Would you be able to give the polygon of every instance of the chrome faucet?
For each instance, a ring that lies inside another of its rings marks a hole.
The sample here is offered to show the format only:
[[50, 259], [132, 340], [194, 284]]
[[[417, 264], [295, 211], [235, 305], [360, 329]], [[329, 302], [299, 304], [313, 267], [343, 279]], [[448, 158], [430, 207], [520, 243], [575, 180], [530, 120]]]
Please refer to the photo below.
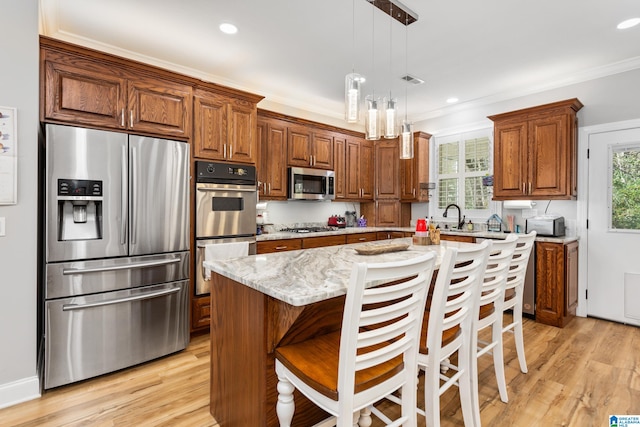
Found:
[[448, 209], [452, 207], [455, 207], [458, 211], [458, 223], [457, 227], [459, 230], [463, 229], [465, 216], [462, 215], [460, 207], [456, 204], [451, 204], [447, 205], [443, 214], [443, 217], [446, 218], [448, 213]]

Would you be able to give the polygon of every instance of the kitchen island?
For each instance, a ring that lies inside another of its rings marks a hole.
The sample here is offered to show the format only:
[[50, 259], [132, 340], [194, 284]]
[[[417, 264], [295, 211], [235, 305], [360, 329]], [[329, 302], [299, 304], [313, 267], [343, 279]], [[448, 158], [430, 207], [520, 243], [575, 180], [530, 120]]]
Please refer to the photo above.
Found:
[[[312, 337], [336, 331], [340, 328], [345, 296], [353, 263], [360, 262], [377, 263], [409, 259], [428, 251], [435, 251], [437, 255], [436, 265], [440, 264], [441, 257], [446, 247], [462, 247], [469, 244], [454, 242], [444, 242], [440, 245], [428, 246], [410, 246], [407, 250], [376, 255], [359, 255], [355, 249], [364, 245], [385, 245], [391, 243], [412, 244], [410, 238], [344, 245], [251, 256], [224, 261], [207, 261], [204, 265], [212, 270], [213, 283], [211, 291], [211, 378], [210, 411], [221, 427], [278, 426], [275, 410], [277, 398], [274, 351], [277, 346], [303, 341]], [[322, 419], [327, 415], [296, 391], [295, 396], [296, 409], [293, 426], [309, 426]]]

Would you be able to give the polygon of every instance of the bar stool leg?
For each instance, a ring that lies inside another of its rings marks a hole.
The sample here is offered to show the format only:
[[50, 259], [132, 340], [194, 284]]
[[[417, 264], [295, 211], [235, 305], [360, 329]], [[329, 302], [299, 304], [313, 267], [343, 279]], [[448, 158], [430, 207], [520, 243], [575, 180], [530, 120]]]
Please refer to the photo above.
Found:
[[354, 426], [365, 427], [370, 427], [372, 424], [371, 412], [369, 408], [367, 407], [368, 408], [363, 408], [360, 412], [355, 414], [358, 417], [354, 417]]
[[[279, 381], [277, 386], [278, 396], [278, 400], [276, 406], [276, 411], [279, 421], [281, 427], [290, 427], [295, 409], [295, 404], [293, 394], [295, 387], [283, 376], [278, 373], [278, 379]], [[275, 367], [279, 367], [277, 363]]]

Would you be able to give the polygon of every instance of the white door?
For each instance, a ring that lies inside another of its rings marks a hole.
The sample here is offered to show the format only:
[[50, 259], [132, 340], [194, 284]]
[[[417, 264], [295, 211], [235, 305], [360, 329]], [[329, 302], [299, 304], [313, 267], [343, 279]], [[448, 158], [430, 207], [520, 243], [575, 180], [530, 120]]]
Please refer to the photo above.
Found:
[[640, 326], [640, 127], [612, 131], [590, 134], [588, 141], [589, 154], [588, 175], [588, 208], [587, 301], [587, 315]]

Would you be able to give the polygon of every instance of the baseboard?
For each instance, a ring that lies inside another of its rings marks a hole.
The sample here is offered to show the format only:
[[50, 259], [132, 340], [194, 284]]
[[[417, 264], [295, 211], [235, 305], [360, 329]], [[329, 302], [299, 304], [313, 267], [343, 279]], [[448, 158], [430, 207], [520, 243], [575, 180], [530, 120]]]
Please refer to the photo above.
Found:
[[0, 384], [0, 409], [15, 405], [20, 403], [41, 397], [39, 380], [37, 376], [33, 376], [9, 383], [5, 384]]

